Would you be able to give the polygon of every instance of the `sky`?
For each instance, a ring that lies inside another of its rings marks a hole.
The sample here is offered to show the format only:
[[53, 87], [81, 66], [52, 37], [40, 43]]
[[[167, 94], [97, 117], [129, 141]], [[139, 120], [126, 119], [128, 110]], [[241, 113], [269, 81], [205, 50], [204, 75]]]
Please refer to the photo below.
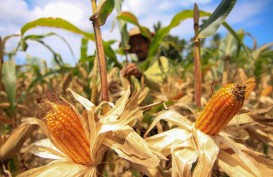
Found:
[[[81, 1], [69, 0], [0, 0], [0, 36], [3, 37], [13, 34], [20, 34], [21, 27], [28, 22], [45, 17], [59, 17], [68, 21], [85, 31], [93, 33], [92, 24], [89, 20], [92, 13], [90, 0]], [[273, 9], [273, 0], [237, 0], [235, 6], [226, 20], [233, 29], [237, 30], [244, 29], [244, 31], [249, 33], [257, 40], [258, 46], [268, 43], [273, 42]], [[122, 4], [122, 10], [131, 12], [137, 16], [140, 24], [147, 27], [153, 32], [153, 25], [160, 21], [164, 27], [168, 25], [174, 15], [183, 10], [193, 9], [194, 3], [198, 4], [200, 10], [213, 12], [220, 3], [220, 0], [160, 0], [124, 0]], [[52, 47], [55, 51], [61, 54], [65, 63], [75, 65], [80, 55], [80, 50], [81, 36], [62, 30], [51, 28], [38, 27], [29, 31], [27, 34], [44, 34], [50, 32], [54, 32], [65, 38], [72, 48], [74, 57], [67, 46], [60, 38], [52, 36], [45, 39], [45, 43]], [[15, 59], [16, 63], [21, 64], [25, 62], [27, 55], [40, 58], [47, 61], [49, 65], [52, 60], [52, 54], [46, 48], [39, 44], [34, 42], [28, 42], [29, 47], [26, 52], [18, 52]], [[118, 40], [112, 47], [117, 50], [120, 37], [118, 27], [114, 22], [117, 15], [116, 11], [114, 11], [108, 18], [105, 25], [101, 27], [103, 40]], [[179, 36], [182, 39], [190, 40], [193, 36], [193, 24], [192, 20], [187, 20], [169, 32], [173, 35]], [[7, 42], [5, 47], [7, 51], [11, 50], [19, 43], [19, 38], [14, 37]], [[95, 49], [94, 43], [90, 41], [88, 50], [89, 54], [93, 54]], [[218, 32], [222, 35], [228, 34], [224, 28], [220, 28]], [[253, 42], [249, 36], [245, 41], [250, 47]]]

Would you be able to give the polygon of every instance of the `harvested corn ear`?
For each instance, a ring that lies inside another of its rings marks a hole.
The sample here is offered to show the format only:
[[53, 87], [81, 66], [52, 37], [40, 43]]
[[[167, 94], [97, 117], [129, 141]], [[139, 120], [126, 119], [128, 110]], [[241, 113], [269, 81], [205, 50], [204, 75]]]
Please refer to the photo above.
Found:
[[246, 88], [247, 89], [246, 85], [245, 85], [230, 84], [223, 87], [217, 92], [214, 94], [208, 103], [205, 107], [195, 123], [195, 127], [201, 131], [209, 135], [217, 135], [239, 111], [242, 107], [245, 99]]
[[89, 143], [86, 137], [81, 123], [77, 115], [69, 105], [62, 104], [50, 102], [48, 102], [52, 108], [46, 113], [45, 118], [48, 129], [52, 137], [56, 140], [57, 146], [71, 158], [74, 162], [86, 165], [91, 164], [90, 151], [89, 147]]

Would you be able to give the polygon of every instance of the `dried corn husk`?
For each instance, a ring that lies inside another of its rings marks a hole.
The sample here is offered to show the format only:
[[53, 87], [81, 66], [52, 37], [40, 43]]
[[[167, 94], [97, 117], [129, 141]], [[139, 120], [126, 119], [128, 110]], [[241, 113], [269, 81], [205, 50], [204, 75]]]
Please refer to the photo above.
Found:
[[33, 130], [35, 127], [26, 123], [24, 123], [12, 131], [5, 141], [3, 141], [0, 147], [0, 162], [3, 162], [9, 159], [17, 153], [18, 153], [22, 146], [24, 142], [29, 135]]
[[66, 176], [67, 172], [71, 171], [72, 176], [97, 176], [97, 171], [96, 166], [103, 161], [103, 154], [110, 148], [114, 150], [119, 156], [130, 161], [139, 166], [143, 166], [144, 171], [150, 168], [153, 170], [159, 165], [160, 159], [165, 159], [164, 156], [154, 150], [150, 149], [149, 145], [136, 133], [134, 131], [131, 127], [136, 121], [138, 117], [142, 116], [142, 109], [137, 106], [139, 102], [143, 99], [143, 94], [147, 93], [145, 89], [141, 89], [139, 92], [133, 93], [129, 99], [130, 92], [128, 88], [121, 98], [117, 102], [115, 106], [113, 103], [103, 103], [108, 104], [112, 107], [105, 115], [100, 115], [100, 108], [102, 104], [96, 107], [95, 105], [85, 98], [70, 90], [75, 99], [81, 103], [86, 110], [87, 119], [82, 116], [72, 104], [66, 102], [78, 116], [84, 130], [85, 135], [87, 138], [90, 145], [90, 156], [92, 163], [91, 165], [84, 165], [76, 163], [73, 159], [70, 159], [66, 152], [61, 151], [56, 145], [56, 140], [51, 135], [50, 131], [42, 120], [34, 118], [24, 120], [29, 124], [38, 124], [49, 138], [49, 139], [40, 141], [33, 144], [29, 149], [29, 151], [41, 157], [47, 157], [55, 160], [46, 166], [35, 169], [32, 169], [23, 173], [18, 176], [27, 176], [31, 174], [43, 176], [56, 176], [60, 170], [66, 171], [60, 176]]
[[[273, 174], [273, 165], [272, 167], [273, 160], [268, 156], [257, 155], [258, 153], [241, 144], [237, 143], [228, 137], [229, 135], [223, 132], [216, 136], [211, 136], [204, 133], [193, 127], [193, 123], [188, 122], [186, 118], [173, 111], [163, 111], [159, 116], [154, 119], [154, 121], [149, 128], [147, 133], [161, 120], [169, 121], [177, 127], [159, 134], [146, 138], [146, 142], [154, 149], [158, 150], [166, 156], [171, 155], [172, 157], [172, 176], [189, 176], [200, 177], [211, 176], [213, 166], [217, 163], [221, 169], [231, 176], [264, 176], [262, 175], [269, 176]], [[191, 175], [192, 166], [197, 160], [197, 164]], [[259, 163], [259, 165], [255, 164]]]

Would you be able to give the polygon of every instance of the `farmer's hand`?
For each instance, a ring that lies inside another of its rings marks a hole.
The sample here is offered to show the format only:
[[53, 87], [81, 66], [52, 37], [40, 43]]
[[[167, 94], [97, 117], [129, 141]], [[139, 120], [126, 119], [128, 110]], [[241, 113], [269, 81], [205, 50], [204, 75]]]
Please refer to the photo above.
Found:
[[127, 77], [132, 75], [136, 77], [136, 78], [140, 78], [140, 77], [142, 74], [135, 63], [129, 63], [128, 65], [124, 67], [121, 71], [122, 76], [123, 76]]

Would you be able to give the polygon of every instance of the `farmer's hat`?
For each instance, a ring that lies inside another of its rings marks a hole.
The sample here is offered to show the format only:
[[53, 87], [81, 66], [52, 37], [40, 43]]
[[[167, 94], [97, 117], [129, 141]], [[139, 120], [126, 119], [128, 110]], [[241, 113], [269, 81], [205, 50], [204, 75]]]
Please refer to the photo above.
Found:
[[[131, 40], [133, 36], [142, 36], [144, 38], [148, 39], [148, 41], [151, 41], [151, 37], [152, 37], [155, 35], [148, 30], [149, 34], [150, 34], [150, 38], [146, 37], [147, 36], [142, 35], [140, 29], [137, 27], [133, 27], [135, 28], [130, 29], [128, 33], [129, 35], [129, 42]], [[127, 51], [128, 53], [132, 53], [131, 49], [130, 47]]]

